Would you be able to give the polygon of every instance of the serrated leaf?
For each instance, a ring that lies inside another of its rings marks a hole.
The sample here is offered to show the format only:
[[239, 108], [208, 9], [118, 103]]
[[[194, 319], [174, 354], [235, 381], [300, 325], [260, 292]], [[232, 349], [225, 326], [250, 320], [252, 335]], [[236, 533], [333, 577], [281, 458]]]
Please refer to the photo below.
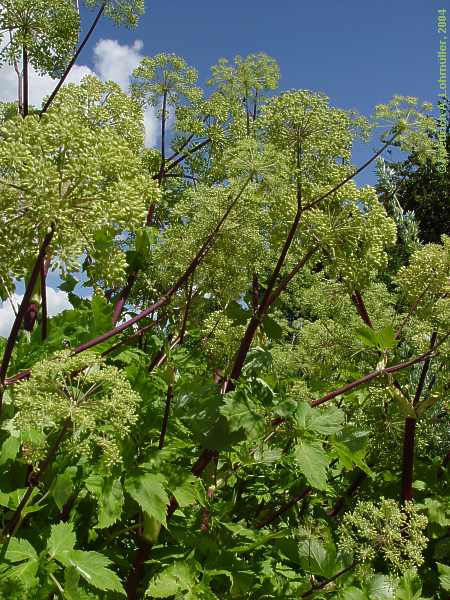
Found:
[[73, 479], [76, 474], [76, 468], [70, 467], [57, 477], [51, 493], [60, 512], [69, 498], [74, 488]]
[[76, 542], [76, 537], [71, 524], [62, 522], [52, 526], [50, 536], [47, 541], [47, 548], [50, 555], [50, 559], [56, 558], [58, 560], [65, 553], [72, 550]]
[[11, 436], [3, 442], [0, 454], [0, 465], [5, 464], [9, 460], [14, 460], [19, 450], [20, 446], [20, 439], [12, 436]]
[[186, 475], [185, 479], [176, 486], [172, 491], [173, 496], [177, 499], [178, 504], [181, 508], [192, 504], [198, 500], [197, 485], [198, 487], [198, 479], [191, 475]]
[[312, 487], [323, 490], [327, 490], [327, 469], [329, 462], [328, 456], [319, 442], [314, 442], [302, 441], [296, 448], [294, 453], [295, 459], [306, 478]]
[[446, 591], [450, 591], [450, 566], [440, 563], [436, 563], [438, 569], [440, 585]]
[[97, 528], [101, 529], [109, 527], [115, 523], [120, 518], [124, 502], [124, 496], [120, 479], [109, 479], [104, 482], [101, 496], [98, 499], [99, 508]]
[[394, 598], [395, 591], [392, 585], [391, 581], [386, 575], [377, 574], [368, 578], [367, 582], [363, 586], [367, 593], [368, 597], [372, 599], [383, 600], [390, 600]]
[[370, 600], [370, 598], [361, 590], [357, 588], [352, 586], [352, 587], [344, 589], [341, 594], [342, 600]]
[[300, 563], [307, 572], [327, 578], [331, 578], [339, 569], [340, 565], [336, 561], [336, 550], [334, 544], [324, 544], [320, 539], [313, 538], [302, 541], [299, 545]]
[[377, 337], [374, 331], [371, 327], [365, 326], [361, 326], [356, 329], [356, 335], [360, 340], [366, 347], [377, 347], [378, 343]]
[[8, 561], [15, 563], [16, 562], [20, 562], [24, 560], [33, 560], [38, 558], [37, 554], [34, 548], [29, 541], [25, 539], [17, 538], [13, 537], [10, 541], [6, 552], [5, 557]]
[[248, 398], [242, 391], [238, 391], [229, 393], [224, 397], [223, 404], [219, 409], [221, 413], [227, 420], [231, 432], [235, 432], [243, 429], [248, 433], [250, 437], [254, 437], [260, 434], [264, 428], [264, 416], [258, 412], [258, 406]]
[[276, 320], [269, 316], [266, 316], [263, 321], [262, 326], [264, 331], [269, 339], [274, 340], [280, 340], [283, 336], [283, 330]]
[[162, 523], [166, 526], [166, 512], [169, 499], [159, 477], [149, 473], [145, 473], [137, 476], [129, 477], [125, 483], [125, 489], [146, 513]]
[[189, 561], [178, 561], [165, 569], [151, 580], [145, 595], [156, 598], [168, 598], [176, 594], [189, 591], [195, 585], [197, 570]]
[[333, 447], [342, 465], [346, 469], [351, 469], [355, 466], [359, 467], [364, 472], [371, 477], [373, 477], [373, 472], [367, 464], [364, 459], [365, 455], [365, 450], [361, 451], [353, 452], [345, 445], [337, 442], [332, 442]]
[[395, 600], [420, 600], [422, 591], [422, 584], [419, 577], [415, 572], [411, 570], [406, 572], [401, 579], [398, 587], [396, 591]]
[[107, 557], [97, 552], [91, 551], [72, 550], [65, 553], [65, 565], [74, 567], [83, 579], [91, 585], [103, 591], [113, 591], [126, 595], [124, 588], [117, 574], [113, 570], [106, 568], [112, 563]]
[[345, 413], [341, 410], [335, 407], [330, 407], [322, 409], [320, 408], [313, 409], [308, 421], [308, 428], [320, 434], [329, 435], [339, 432], [342, 428], [345, 421]]
[[64, 277], [64, 282], [59, 285], [59, 289], [65, 292], [73, 292], [74, 289], [79, 282], [73, 275], [69, 274]]
[[8, 569], [5, 573], [6, 577], [20, 580], [21, 584], [26, 588], [33, 586], [36, 582], [35, 576], [36, 576], [39, 565], [39, 561], [37, 559], [25, 561]]

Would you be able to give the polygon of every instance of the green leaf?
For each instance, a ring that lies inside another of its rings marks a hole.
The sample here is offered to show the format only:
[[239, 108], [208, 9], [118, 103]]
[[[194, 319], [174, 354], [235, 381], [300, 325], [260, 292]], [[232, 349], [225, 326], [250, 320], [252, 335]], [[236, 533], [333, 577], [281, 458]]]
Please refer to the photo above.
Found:
[[234, 301], [228, 305], [226, 309], [225, 314], [232, 319], [234, 325], [242, 325], [246, 323], [251, 316], [250, 310], [245, 310], [238, 302]]
[[422, 591], [422, 585], [419, 576], [413, 571], [411, 570], [406, 572], [402, 578], [401, 578], [399, 586], [396, 591], [396, 600], [420, 600]]
[[177, 561], [165, 569], [154, 578], [151, 581], [146, 592], [146, 596], [157, 598], [168, 598], [174, 595], [190, 590], [196, 584], [197, 567], [190, 562], [186, 561]]
[[369, 596], [368, 596], [361, 590], [357, 588], [352, 586], [353, 587], [347, 588], [341, 593], [342, 600], [370, 600]]
[[361, 326], [356, 329], [356, 335], [365, 346], [370, 348], [378, 346], [378, 340], [374, 330], [368, 326]]
[[272, 366], [272, 357], [270, 352], [258, 346], [257, 346], [250, 349], [247, 356], [243, 369], [246, 375], [260, 375], [260, 374], [270, 370]]
[[396, 333], [391, 325], [388, 325], [377, 331], [367, 326], [361, 326], [356, 329], [357, 336], [366, 347], [376, 348], [381, 351], [395, 348], [398, 342], [395, 337]]
[[62, 554], [72, 550], [76, 542], [76, 537], [71, 524], [62, 522], [52, 526], [50, 536], [47, 541], [47, 546], [50, 556], [50, 560], [54, 558], [59, 560]]
[[283, 336], [283, 330], [281, 326], [270, 316], [266, 316], [262, 324], [263, 329], [269, 339], [274, 340], [280, 340]]
[[73, 275], [69, 274], [64, 277], [64, 282], [59, 285], [59, 289], [68, 293], [73, 291], [76, 286], [79, 282]]
[[368, 578], [367, 582], [363, 586], [366, 591], [369, 598], [375, 600], [393, 600], [395, 592], [391, 582], [387, 576], [379, 574], [373, 576]]
[[130, 495], [148, 515], [153, 517], [165, 525], [166, 525], [166, 512], [169, 499], [159, 477], [149, 473], [143, 474], [127, 478], [125, 484], [125, 488]]
[[378, 346], [381, 350], [388, 349], [392, 349], [396, 347], [399, 341], [396, 338], [396, 333], [391, 325], [387, 325], [379, 331], [377, 333]]
[[223, 404], [219, 409], [220, 412], [227, 420], [231, 432], [235, 432], [243, 429], [251, 437], [255, 437], [261, 434], [264, 429], [265, 424], [263, 414], [259, 413], [263, 411], [256, 404], [247, 397], [243, 390], [237, 390], [228, 394], [224, 397]]
[[38, 556], [33, 546], [25, 539], [17, 538], [13, 537], [10, 541], [6, 552], [5, 557], [8, 561], [15, 563], [16, 562], [20, 562], [24, 560], [36, 560]]
[[188, 473], [184, 478], [172, 491], [173, 496], [175, 497], [180, 507], [188, 506], [199, 500], [199, 496], [198, 489], [199, 479]]
[[39, 561], [38, 556], [33, 546], [25, 539], [15, 538], [11, 538], [5, 554], [5, 559], [10, 562], [19, 564], [12, 566], [2, 573], [2, 577], [20, 580], [21, 584], [27, 589], [35, 584], [35, 578], [39, 565]]
[[119, 578], [115, 572], [107, 568], [112, 563], [107, 557], [99, 553], [92, 551], [71, 550], [65, 553], [65, 557], [64, 565], [74, 567], [84, 580], [94, 587], [103, 591], [112, 591], [127, 595]]
[[438, 569], [439, 575], [439, 579], [441, 587], [446, 591], [450, 591], [450, 566], [440, 563], [436, 563]]
[[327, 482], [327, 469], [329, 462], [328, 456], [319, 442], [314, 442], [302, 441], [296, 448], [294, 454], [296, 460], [306, 478], [312, 487], [323, 490], [328, 489]]
[[36, 581], [35, 577], [39, 566], [39, 561], [36, 559], [22, 562], [21, 563], [10, 568], [6, 571], [4, 576], [8, 578], [13, 578], [19, 580], [22, 585], [26, 588], [29, 588], [35, 585]]
[[351, 452], [347, 445], [336, 442], [332, 442], [332, 445], [342, 465], [346, 469], [352, 469], [354, 465], [358, 467], [362, 470], [368, 475], [372, 477], [373, 476], [373, 472], [364, 460], [365, 451]]
[[300, 402], [295, 414], [296, 421], [299, 427], [308, 431], [314, 432], [325, 435], [330, 435], [338, 432], [342, 430], [345, 419], [345, 413], [336, 407], [313, 408], [306, 402]]
[[104, 482], [102, 493], [98, 499], [99, 508], [97, 528], [101, 529], [109, 527], [119, 520], [121, 515], [124, 502], [124, 496], [120, 479], [109, 479]]
[[308, 572], [326, 578], [330, 578], [338, 571], [340, 566], [337, 562], [336, 557], [336, 549], [333, 543], [325, 544], [320, 540], [316, 538], [312, 538], [301, 541], [299, 545], [300, 563], [303, 568]]
[[20, 447], [20, 438], [11, 436], [3, 442], [0, 454], [0, 465], [5, 464], [9, 460], [14, 460], [16, 457]]
[[75, 467], [69, 467], [61, 474], [57, 476], [56, 480], [51, 492], [57, 506], [60, 511], [62, 510], [65, 504], [71, 495], [74, 488], [73, 479], [75, 477], [77, 470]]

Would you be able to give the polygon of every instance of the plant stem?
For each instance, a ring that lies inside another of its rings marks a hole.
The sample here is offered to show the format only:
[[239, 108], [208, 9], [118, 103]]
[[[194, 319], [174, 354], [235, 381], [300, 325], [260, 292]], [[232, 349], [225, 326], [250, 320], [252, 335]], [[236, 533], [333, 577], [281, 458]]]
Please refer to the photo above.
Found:
[[71, 424], [71, 420], [67, 419], [64, 423], [56, 439], [50, 448], [45, 459], [40, 465], [38, 471], [31, 474], [29, 478], [29, 486], [22, 499], [15, 511], [11, 519], [6, 525], [3, 531], [3, 535], [7, 537], [14, 534], [17, 530], [20, 524], [22, 512], [29, 500], [33, 491], [42, 480], [46, 472], [53, 461], [60, 446]]
[[12, 355], [13, 350], [18, 337], [19, 330], [30, 300], [40, 272], [41, 265], [54, 234], [54, 227], [52, 223], [50, 230], [45, 237], [40, 248], [39, 252], [31, 273], [30, 278], [26, 287], [24, 295], [16, 316], [7, 341], [0, 369], [0, 414], [2, 407], [2, 400], [5, 381], [7, 372]]
[[137, 536], [138, 542], [138, 546], [133, 563], [132, 569], [127, 579], [125, 587], [128, 600], [136, 600], [140, 581], [143, 575], [145, 563], [149, 557], [152, 545], [144, 540], [139, 536]]
[[429, 350], [424, 353], [407, 361], [386, 368], [382, 370], [377, 370], [370, 373], [359, 379], [345, 385], [327, 394], [316, 400], [311, 401], [310, 405], [313, 407], [318, 406], [338, 396], [346, 393], [356, 388], [366, 384], [378, 377], [385, 374], [397, 372], [424, 361], [432, 355], [432, 351]]
[[362, 165], [329, 191], [320, 196], [304, 207], [305, 211], [315, 207], [323, 200], [335, 192], [361, 172], [368, 166], [389, 146], [394, 142], [398, 134], [395, 134], [369, 159]]
[[373, 329], [372, 323], [367, 311], [365, 304], [361, 295], [359, 291], [353, 291], [351, 298], [356, 308], [358, 313], [365, 324], [372, 329]]
[[294, 505], [303, 499], [309, 496], [311, 492], [311, 488], [307, 487], [299, 494], [293, 496], [290, 500], [285, 503], [276, 511], [268, 515], [262, 522], [258, 523], [255, 527], [256, 529], [260, 529], [272, 523], [280, 516], [285, 513], [289, 511]]
[[134, 317], [106, 332], [80, 345], [73, 350], [73, 354], [77, 354], [97, 345], [107, 340], [128, 328], [135, 323], [152, 314], [157, 310], [168, 304], [174, 294], [187, 282], [189, 278], [207, 254], [212, 246], [219, 231], [243, 193], [250, 181], [249, 177], [244, 183], [234, 199], [233, 198], [224, 214], [214, 229], [209, 235], [183, 274], [178, 279], [172, 287], [168, 290], [164, 296]]
[[416, 418], [407, 417], [405, 420], [404, 432], [403, 453], [402, 482], [402, 487], [401, 498], [402, 502], [411, 501], [413, 498], [413, 492], [412, 488], [413, 478], [414, 454], [415, 433], [416, 425]]
[[129, 274], [126, 285], [121, 291], [116, 301], [113, 311], [112, 322], [114, 326], [120, 317], [124, 306], [128, 298], [132, 288], [137, 278], [137, 273], [138, 272], [134, 271]]
[[[414, 459], [415, 434], [416, 426], [416, 418], [407, 417], [405, 420], [404, 429], [403, 456], [402, 474], [401, 495], [401, 499], [404, 504], [407, 501], [412, 501], [413, 497], [413, 490], [412, 485], [413, 481]], [[423, 364], [413, 403], [413, 407], [417, 405], [422, 394], [426, 378], [430, 364], [431, 356], [429, 356]], [[433, 332], [430, 342], [430, 352], [434, 349], [437, 338], [437, 332]]]
[[173, 385], [169, 383], [167, 391], [165, 407], [162, 426], [161, 429], [158, 448], [161, 450], [164, 447], [165, 437], [167, 430], [170, 412], [171, 403], [173, 398]]
[[22, 116], [25, 117], [28, 115], [29, 111], [29, 63], [28, 50], [25, 44], [22, 51], [23, 53], [22, 59], [23, 63], [22, 74]]
[[353, 497], [357, 490], [366, 479], [368, 475], [363, 471], [359, 469], [356, 475], [353, 480], [345, 491], [343, 495], [338, 499], [331, 510], [327, 513], [329, 517], [336, 517], [340, 512], [344, 506], [346, 498], [350, 498]]
[[[165, 173], [169, 172], [171, 170], [192, 154], [197, 151], [204, 147], [211, 142], [209, 138], [199, 143], [166, 166]], [[154, 180], [158, 178], [158, 176], [154, 176]]]
[[300, 597], [308, 597], [312, 595], [317, 591], [322, 589], [330, 583], [334, 581], [341, 576], [350, 571], [354, 568], [355, 564], [356, 563], [352, 563], [352, 564], [338, 572], [337, 574], [318, 585], [314, 586], [309, 590], [303, 593]]
[[47, 271], [45, 262], [45, 258], [42, 258], [40, 265], [40, 277], [41, 299], [41, 340], [44, 341], [47, 339], [48, 333], [48, 317], [47, 304], [46, 283], [46, 279]]
[[72, 68], [81, 52], [86, 44], [89, 40], [101, 17], [106, 7], [107, 2], [103, 2], [90, 28], [86, 34], [83, 40], [77, 49], [69, 63], [66, 68], [62, 76], [41, 110], [41, 115], [47, 112], [56, 95], [61, 87], [64, 83]]

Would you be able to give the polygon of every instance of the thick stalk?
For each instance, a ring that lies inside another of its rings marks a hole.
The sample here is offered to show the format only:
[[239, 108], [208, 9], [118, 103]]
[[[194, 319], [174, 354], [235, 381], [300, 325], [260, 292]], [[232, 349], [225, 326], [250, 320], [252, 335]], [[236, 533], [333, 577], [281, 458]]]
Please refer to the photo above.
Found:
[[293, 496], [290, 500], [285, 503], [276, 511], [270, 514], [262, 521], [255, 526], [256, 529], [260, 529], [272, 523], [280, 516], [284, 514], [290, 510], [293, 506], [303, 499], [309, 496], [311, 492], [311, 488], [307, 487], [302, 491], [298, 494]]
[[27, 309], [40, 272], [41, 264], [46, 254], [54, 233], [53, 224], [50, 230], [45, 237], [34, 265], [20, 305], [8, 338], [0, 368], [0, 414], [2, 407], [2, 399], [4, 386], [7, 372], [12, 355], [13, 350], [17, 339], [21, 324]]
[[158, 446], [160, 450], [164, 447], [165, 440], [168, 424], [170, 412], [171, 404], [173, 397], [173, 385], [169, 383], [167, 391], [165, 407], [163, 419]]
[[330, 190], [317, 198], [304, 207], [304, 210], [308, 210], [316, 206], [322, 201], [342, 187], [346, 183], [352, 179], [364, 170], [368, 166], [388, 147], [394, 142], [398, 134], [395, 134], [369, 159], [338, 184]]
[[411, 501], [413, 498], [413, 491], [412, 487], [413, 479], [414, 453], [416, 422], [416, 418], [407, 417], [405, 420], [404, 432], [403, 453], [402, 480], [402, 487], [401, 496], [402, 502]]
[[73, 350], [73, 354], [77, 354], [97, 345], [107, 340], [128, 328], [135, 323], [152, 314], [157, 310], [168, 304], [172, 297], [179, 289], [185, 285], [189, 278], [208, 253], [214, 242], [218, 233], [234, 207], [242, 195], [251, 180], [247, 179], [244, 183], [234, 199], [230, 203], [224, 214], [214, 229], [205, 241], [183, 274], [178, 279], [172, 287], [168, 290], [164, 296], [134, 317], [117, 326], [101, 335], [94, 338], [77, 347]]
[[327, 514], [331, 517], [337, 517], [337, 516], [345, 505], [346, 498], [352, 498], [356, 492], [359, 487], [360, 487], [367, 477], [367, 473], [359, 469], [356, 475], [344, 493], [336, 502], [331, 510]]
[[137, 278], [137, 273], [138, 272], [134, 271], [129, 274], [126, 285], [121, 291], [118, 297], [114, 306], [112, 320], [113, 325], [115, 325], [119, 319], [121, 315], [124, 306], [128, 298], [132, 288]]
[[271, 304], [271, 296], [276, 281], [283, 266], [288, 252], [291, 246], [301, 218], [301, 212], [298, 208], [295, 217], [281, 251], [276, 265], [269, 280], [261, 303], [256, 313], [251, 319], [249, 323], [242, 339], [234, 361], [229, 380], [225, 382], [223, 391], [225, 392], [232, 388], [232, 381], [239, 379], [244, 363], [252, 342], [260, 323], [266, 314]]
[[41, 299], [41, 337], [42, 341], [46, 341], [48, 334], [48, 314], [47, 305], [46, 282], [46, 277], [47, 273], [46, 264], [45, 258], [43, 258], [40, 265], [40, 277]]
[[138, 546], [133, 563], [132, 569], [127, 579], [125, 587], [128, 600], [135, 600], [137, 596], [139, 585], [143, 575], [145, 564], [149, 557], [152, 545], [139, 537]]
[[9, 522], [8, 522], [3, 530], [4, 537], [9, 536], [16, 532], [20, 524], [22, 513], [30, 498], [34, 490], [41, 481], [52, 463], [61, 444], [71, 424], [71, 420], [67, 419], [64, 423], [57, 437], [47, 453], [46, 457], [39, 467], [38, 471], [31, 474], [29, 478], [29, 485], [27, 490]]
[[106, 7], [106, 2], [103, 2], [91, 26], [66, 68], [62, 76], [54, 89], [44, 105], [42, 109], [41, 114], [46, 113], [54, 99], [59, 90], [64, 83], [72, 68], [81, 52], [86, 44], [89, 40], [101, 17]]
[[366, 309], [365, 304], [361, 295], [359, 291], [353, 291], [351, 298], [355, 306], [358, 313], [363, 321], [368, 327], [373, 328], [371, 320]]
[[[416, 420], [415, 418], [408, 417], [405, 419], [404, 430], [403, 453], [402, 475], [401, 494], [401, 499], [403, 503], [407, 501], [412, 501], [413, 497], [413, 490], [412, 485], [413, 481], [414, 459]], [[413, 402], [414, 407], [419, 403], [422, 394], [430, 364], [431, 356], [429, 356], [423, 364]], [[437, 332], [433, 332], [430, 342], [430, 352], [434, 349], [437, 338]]]
[[22, 116], [25, 117], [28, 115], [29, 111], [29, 64], [28, 49], [24, 44], [23, 49], [23, 54], [22, 58], [23, 62], [22, 69]]
[[167, 100], [167, 90], [164, 90], [163, 96], [161, 122], [161, 163], [158, 178], [159, 183], [161, 183], [164, 177], [165, 167], [165, 138], [166, 122]]
[[432, 351], [429, 350], [424, 353], [407, 361], [379, 370], [373, 371], [361, 378], [345, 385], [327, 394], [316, 400], [311, 401], [310, 405], [313, 407], [318, 406], [338, 396], [346, 393], [358, 387], [365, 385], [374, 379], [383, 375], [398, 372], [419, 363], [423, 362], [432, 355]]

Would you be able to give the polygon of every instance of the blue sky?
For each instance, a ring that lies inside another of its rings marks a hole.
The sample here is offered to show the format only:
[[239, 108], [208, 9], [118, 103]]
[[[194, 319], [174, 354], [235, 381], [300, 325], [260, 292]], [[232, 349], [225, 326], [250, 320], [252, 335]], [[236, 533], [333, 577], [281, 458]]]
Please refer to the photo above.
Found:
[[[210, 74], [209, 69], [221, 57], [232, 59], [237, 55], [263, 51], [277, 59], [281, 70], [280, 90], [298, 88], [324, 92], [329, 96], [333, 105], [370, 115], [375, 105], [387, 101], [395, 94], [414, 96], [436, 103], [438, 90], [438, 52], [437, 10], [446, 6], [444, 0], [376, 0], [363, 2], [354, 0], [311, 2], [296, 0], [231, 0], [226, 2], [210, 0], [171, 0], [146, 0], [147, 10], [137, 29], [131, 30], [117, 26], [103, 17], [92, 39], [83, 51], [71, 76], [75, 82], [91, 71], [105, 79], [113, 79], [126, 88], [130, 73], [144, 55], [151, 55], [161, 52], [172, 52], [182, 56], [199, 71], [199, 84], [204, 85]], [[3, 67], [0, 71], [0, 100], [15, 100], [17, 84], [12, 68]], [[31, 102], [37, 103], [54, 88], [55, 82], [48, 78], [40, 78], [33, 74], [30, 83]], [[362, 164], [378, 146], [375, 139], [365, 146], [357, 145], [354, 152], [354, 164]], [[373, 165], [356, 179], [359, 184], [375, 183]], [[10, 311], [0, 304], [0, 332], [11, 319]], [[157, 137], [150, 114], [148, 120], [149, 143], [155, 143]], [[51, 304], [60, 311], [66, 300], [60, 291]], [[83, 25], [89, 26], [95, 13], [82, 9]], [[51, 274], [49, 284], [54, 287], [59, 279]]]
[[[89, 65], [91, 50], [99, 38], [111, 38], [130, 45], [137, 39], [143, 42], [142, 53], [150, 55], [160, 52], [173, 52], [182, 56], [199, 71], [200, 85], [208, 79], [210, 66], [222, 57], [232, 58], [236, 55], [263, 51], [277, 59], [281, 69], [281, 89], [303, 88], [326, 93], [333, 104], [345, 108], [354, 108], [369, 116], [376, 103], [385, 102], [395, 94], [415, 96], [436, 103], [438, 71], [437, 57], [438, 41], [436, 21], [438, 8], [446, 7], [442, 0], [379, 0], [362, 2], [357, 0], [310, 2], [295, 0], [230, 0], [223, 2], [203, 0], [163, 2], [159, 0], [148, 0], [146, 13], [135, 30], [114, 27], [111, 21], [103, 20], [81, 61]], [[355, 160], [364, 160], [374, 146], [359, 148], [355, 151]], [[358, 179], [360, 183], [374, 182], [373, 175], [369, 172]]]

